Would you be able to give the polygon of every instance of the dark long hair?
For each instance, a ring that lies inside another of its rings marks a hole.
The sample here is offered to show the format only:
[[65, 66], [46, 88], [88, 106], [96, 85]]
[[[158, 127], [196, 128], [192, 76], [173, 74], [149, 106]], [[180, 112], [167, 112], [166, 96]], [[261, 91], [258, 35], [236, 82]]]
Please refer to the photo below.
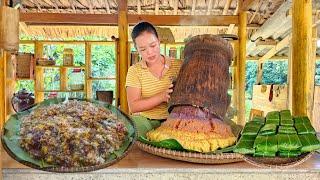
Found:
[[147, 22], [141, 22], [137, 24], [136, 24], [133, 29], [131, 35], [132, 39], [135, 45], [135, 40], [138, 36], [144, 32], [148, 32], [154, 34], [158, 39], [158, 34], [155, 28], [151, 23]]

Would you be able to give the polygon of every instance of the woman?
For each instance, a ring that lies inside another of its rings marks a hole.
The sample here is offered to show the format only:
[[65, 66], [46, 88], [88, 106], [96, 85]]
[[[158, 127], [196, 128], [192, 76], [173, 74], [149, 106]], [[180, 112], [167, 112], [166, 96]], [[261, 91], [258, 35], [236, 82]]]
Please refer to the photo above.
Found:
[[160, 121], [164, 120], [168, 117], [167, 103], [170, 98], [170, 93], [172, 93], [172, 80], [176, 78], [180, 68], [181, 61], [175, 60], [160, 54], [160, 41], [157, 32], [153, 25], [147, 22], [141, 22], [134, 27], [131, 35], [135, 46], [142, 59], [142, 60], [129, 68], [126, 81], [127, 98], [130, 112], [134, 114], [139, 114], [139, 117], [133, 115], [133, 119], [136, 121], [143, 119], [151, 120], [151, 123], [155, 126], [160, 125]]

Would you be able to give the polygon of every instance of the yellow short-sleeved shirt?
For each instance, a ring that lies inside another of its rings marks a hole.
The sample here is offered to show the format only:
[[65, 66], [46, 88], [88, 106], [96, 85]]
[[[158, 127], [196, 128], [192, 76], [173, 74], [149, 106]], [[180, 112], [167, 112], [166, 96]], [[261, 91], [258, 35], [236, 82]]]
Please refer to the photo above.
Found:
[[[169, 57], [165, 57], [165, 68], [163, 78], [159, 79], [152, 74], [148, 69], [145, 61], [141, 61], [135, 64], [129, 68], [126, 79], [126, 87], [135, 87], [141, 89], [141, 94], [142, 98], [147, 98], [153, 96], [158, 93], [165, 91], [169, 86], [172, 82], [172, 78], [176, 78], [179, 72], [182, 61], [175, 59], [170, 59]], [[168, 115], [167, 107], [167, 103], [163, 103], [150, 110], [140, 112], [140, 115], [152, 119], [166, 119]]]

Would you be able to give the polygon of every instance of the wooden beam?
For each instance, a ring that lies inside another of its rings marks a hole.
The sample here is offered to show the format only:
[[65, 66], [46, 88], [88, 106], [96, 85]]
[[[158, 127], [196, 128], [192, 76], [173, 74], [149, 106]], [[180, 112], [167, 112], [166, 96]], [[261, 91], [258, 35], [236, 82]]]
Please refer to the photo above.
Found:
[[[43, 101], [44, 99], [44, 93], [39, 91], [44, 89], [44, 69], [36, 66], [36, 62], [34, 62], [35, 72], [35, 80], [34, 84], [35, 96], [35, 103], [38, 103]], [[35, 58], [42, 58], [43, 56], [43, 44], [39, 42], [36, 42], [35, 45]]]
[[93, 95], [92, 88], [91, 69], [91, 51], [92, 44], [88, 42], [86, 42], [85, 45], [85, 61], [86, 69], [85, 73], [86, 83], [85, 85], [86, 99], [93, 99], [96, 98], [91, 96]]
[[311, 66], [314, 66], [314, 63], [312, 59], [313, 54], [312, 49], [312, 0], [308, 0], [300, 1], [295, 0], [292, 7], [293, 11], [293, 15], [292, 42], [293, 46], [292, 55], [292, 76], [293, 80], [292, 95], [292, 113], [294, 116], [303, 115], [307, 115], [308, 107], [309, 96], [311, 92], [309, 88], [311, 83], [314, 76], [310, 71]]
[[277, 44], [278, 43], [274, 40], [272, 39], [260, 40], [260, 39], [255, 42], [256, 46], [276, 46]]
[[6, 101], [5, 103], [6, 95], [6, 62], [7, 54], [4, 50], [0, 49], [0, 122], [1, 130], [3, 126], [6, 118]]
[[245, 104], [245, 79], [246, 73], [245, 69], [246, 63], [246, 49], [247, 33], [246, 29], [247, 23], [247, 15], [245, 11], [243, 11], [239, 13], [239, 26], [238, 30], [239, 42], [239, 61], [237, 67], [237, 71], [238, 71], [237, 75], [239, 76], [239, 87], [235, 87], [238, 89], [238, 109], [239, 107], [238, 116], [238, 124], [243, 125], [243, 127], [246, 121], [245, 113], [246, 109]]
[[[242, 0], [244, 2], [242, 2], [241, 11], [248, 11], [254, 3], [256, 0]], [[240, 1], [242, 1], [240, 0], [238, 0]]]
[[155, 25], [162, 25], [173, 26], [177, 25], [182, 26], [184, 25], [189, 26], [202, 26], [206, 25], [215, 26], [223, 26], [231, 24], [238, 24], [238, 16], [217, 16], [197, 15], [193, 16], [179, 15], [159, 15], [155, 16], [151, 15], [129, 15], [128, 18], [128, 23], [131, 24], [135, 24], [140, 21], [144, 20], [149, 22]]
[[[118, 16], [115, 14], [81, 14], [59, 13], [20, 13], [20, 21], [29, 24], [63, 24], [86, 25], [117, 25], [118, 21], [117, 20]], [[231, 24], [238, 24], [238, 16], [211, 16], [201, 15], [197, 16], [175, 15], [128, 15], [128, 22], [131, 26], [143, 20], [153, 23], [155, 25], [166, 25], [170, 26], [179, 25], [186, 25], [190, 26], [194, 25], [205, 26], [203, 25], [218, 26], [225, 26]]]
[[[314, 78], [311, 78], [308, 84], [309, 91], [308, 92], [308, 99], [307, 114], [314, 127], [319, 130], [320, 126], [319, 126], [320, 124], [318, 120], [318, 112], [320, 111], [314, 111], [314, 106], [315, 98], [314, 100], [315, 94], [315, 87]], [[311, 61], [309, 64], [311, 68], [310, 69], [310, 76], [315, 76], [315, 72], [316, 66], [315, 68], [316, 62], [315, 64], [316, 60], [317, 40], [317, 36], [318, 30], [317, 32], [317, 27], [313, 27], [312, 30], [312, 54]], [[315, 112], [317, 113], [315, 116]]]
[[125, 83], [126, 81], [126, 77], [128, 69], [128, 26], [127, 5], [127, 1], [125, 0], [118, 0], [118, 17], [119, 47], [119, 87], [118, 91], [120, 92], [120, 109], [124, 112], [128, 114], [129, 112], [127, 100]]

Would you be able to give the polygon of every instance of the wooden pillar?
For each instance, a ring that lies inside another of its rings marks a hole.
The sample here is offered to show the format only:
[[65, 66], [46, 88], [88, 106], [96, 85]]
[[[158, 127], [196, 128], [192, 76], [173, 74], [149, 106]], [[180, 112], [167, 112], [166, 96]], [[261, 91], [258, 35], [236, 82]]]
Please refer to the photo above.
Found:
[[292, 86], [293, 82], [292, 75], [292, 47], [293, 49], [292, 44], [292, 37], [291, 40], [289, 43], [288, 61], [288, 73], [287, 77], [288, 89], [288, 96], [287, 107], [292, 113]]
[[7, 53], [6, 62], [6, 101], [6, 116], [7, 114], [6, 121], [9, 117], [14, 111], [12, 107], [11, 100], [15, 91], [16, 82], [15, 77], [16, 72], [15, 68], [16, 60], [16, 56], [11, 54]]
[[7, 54], [4, 50], [0, 49], [1, 52], [0, 53], [1, 54], [0, 57], [0, 120], [1, 130], [3, 126], [6, 119], [6, 84], [6, 54]]
[[[237, 74], [239, 77], [239, 83], [237, 88], [238, 90], [238, 124], [243, 125], [244, 125], [246, 121], [245, 116], [246, 107], [245, 106], [245, 79], [246, 71], [245, 73], [246, 59], [246, 48], [247, 34], [246, 30], [247, 26], [247, 16], [246, 11], [240, 11], [239, 14], [239, 25], [238, 29], [239, 43], [239, 62], [237, 66]], [[241, 10], [242, 5], [242, 1], [239, 1], [240, 8]]]
[[232, 102], [233, 106], [236, 110], [238, 113], [238, 97], [239, 79], [238, 71], [239, 57], [239, 42], [237, 39], [234, 44], [234, 56], [232, 72], [233, 86], [233, 95]]
[[[36, 66], [36, 60], [35, 63], [35, 80], [34, 84], [35, 94], [35, 103], [38, 103], [44, 100], [44, 92], [39, 92], [44, 90], [44, 70], [42, 67]], [[36, 42], [35, 45], [35, 58], [42, 58], [43, 54], [43, 44], [39, 42]]]
[[127, 8], [127, 1], [125, 0], [118, 0], [118, 18], [119, 48], [119, 80], [120, 104], [120, 108], [123, 112], [128, 113], [128, 107], [126, 93], [126, 89], [125, 85], [126, 77], [128, 69], [128, 29]]
[[87, 42], [85, 44], [85, 62], [86, 66], [85, 71], [85, 77], [87, 81], [86, 80], [85, 88], [86, 98], [88, 99], [92, 99], [92, 87], [91, 70], [91, 43]]
[[314, 93], [309, 95], [312, 95], [311, 99], [312, 100], [308, 102], [308, 116], [310, 119], [313, 125], [316, 129], [320, 129], [319, 124], [320, 120], [316, 118], [315, 117], [314, 105], [315, 99], [315, 82], [314, 84], [315, 74], [315, 69], [316, 63], [315, 65], [316, 59], [317, 41], [317, 33], [318, 35], [317, 27], [313, 27], [312, 30], [312, 52], [313, 58], [312, 56], [311, 64], [313, 61], [314, 66], [312, 66], [312, 73], [311, 71], [313, 78], [310, 80], [314, 82], [311, 82], [310, 84], [311, 92]]
[[292, 115], [307, 115], [310, 107], [308, 107], [310, 101], [311, 93], [313, 94], [312, 90], [309, 89], [313, 81], [314, 75], [314, 70], [311, 72], [313, 68], [314, 64], [312, 52], [312, 0], [305, 0], [301, 1], [297, 0], [294, 0], [292, 10], [293, 8], [293, 12], [292, 45], [293, 46], [292, 53], [292, 76], [293, 80], [292, 93]]

